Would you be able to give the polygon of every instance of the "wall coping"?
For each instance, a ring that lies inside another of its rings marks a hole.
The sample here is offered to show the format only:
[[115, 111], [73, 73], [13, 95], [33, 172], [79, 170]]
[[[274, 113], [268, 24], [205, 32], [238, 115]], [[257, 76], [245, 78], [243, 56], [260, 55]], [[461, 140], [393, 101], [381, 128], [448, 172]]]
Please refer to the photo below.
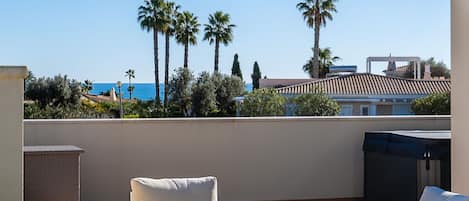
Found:
[[423, 115], [421, 116], [362, 116], [344, 117], [340, 116], [324, 117], [239, 117], [217, 118], [167, 118], [145, 119], [142, 118], [138, 119], [32, 119], [24, 120], [24, 123], [30, 125], [59, 124], [125, 124], [148, 123], [161, 123], [165, 122], [182, 123], [207, 122], [232, 123], [259, 122], [269, 122], [292, 121], [329, 121], [333, 120], [346, 121], [368, 121], [372, 120], [377, 121], [404, 120], [439, 120], [446, 119], [450, 120], [452, 116], [448, 115], [430, 116]]
[[0, 80], [22, 79], [26, 78], [28, 71], [26, 66], [0, 66]]

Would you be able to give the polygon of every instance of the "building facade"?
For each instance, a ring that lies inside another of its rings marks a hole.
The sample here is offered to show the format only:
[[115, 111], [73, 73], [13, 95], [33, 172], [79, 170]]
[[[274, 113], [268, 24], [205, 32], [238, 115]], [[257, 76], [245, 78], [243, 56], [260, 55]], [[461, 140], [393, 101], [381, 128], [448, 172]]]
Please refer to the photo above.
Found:
[[452, 83], [448, 80], [423, 80], [407, 79], [364, 73], [357, 73], [348, 75], [341, 76], [323, 79], [301, 84], [293, 85], [277, 89], [279, 93], [283, 94], [288, 97], [293, 97], [301, 94], [321, 92], [324, 93], [339, 103], [341, 107], [340, 116], [347, 116], [404, 115], [412, 115], [411, 104], [415, 99], [438, 93], [443, 93], [450, 92]]

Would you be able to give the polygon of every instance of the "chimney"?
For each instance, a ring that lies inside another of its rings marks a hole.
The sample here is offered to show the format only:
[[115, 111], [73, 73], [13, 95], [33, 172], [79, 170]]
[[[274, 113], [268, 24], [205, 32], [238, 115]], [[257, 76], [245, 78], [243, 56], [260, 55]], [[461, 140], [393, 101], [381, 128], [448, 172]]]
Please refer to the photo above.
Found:
[[423, 79], [426, 80], [430, 80], [432, 79], [431, 75], [431, 71], [430, 64], [425, 64], [425, 70]]

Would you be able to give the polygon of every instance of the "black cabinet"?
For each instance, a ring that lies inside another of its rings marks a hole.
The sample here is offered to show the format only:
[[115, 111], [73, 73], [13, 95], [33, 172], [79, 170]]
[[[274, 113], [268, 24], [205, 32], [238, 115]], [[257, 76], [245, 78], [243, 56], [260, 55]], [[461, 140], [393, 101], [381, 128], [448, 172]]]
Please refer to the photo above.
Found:
[[450, 190], [451, 186], [450, 161], [450, 141], [451, 135], [450, 131], [380, 131], [365, 133], [365, 138], [363, 147], [365, 159], [365, 164], [364, 193], [365, 201], [418, 201], [421, 194], [425, 186], [437, 186], [446, 190]]

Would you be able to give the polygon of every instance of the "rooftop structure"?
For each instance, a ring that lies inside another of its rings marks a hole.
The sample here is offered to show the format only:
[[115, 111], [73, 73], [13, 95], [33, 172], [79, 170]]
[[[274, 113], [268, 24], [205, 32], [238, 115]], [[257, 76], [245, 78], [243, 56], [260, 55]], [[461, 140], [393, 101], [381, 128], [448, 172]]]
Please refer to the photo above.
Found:
[[259, 87], [262, 88], [279, 88], [297, 84], [309, 82], [316, 80], [314, 79], [260, 79], [259, 82]]
[[449, 92], [451, 89], [451, 82], [448, 80], [416, 80], [390, 77], [366, 73], [358, 73], [349, 75], [330, 78], [285, 87], [278, 89], [279, 93], [288, 94], [297, 94], [308, 93], [317, 88], [330, 95], [410, 95], [426, 95], [436, 93], [440, 93]]
[[436, 93], [441, 93], [450, 92], [452, 83], [448, 80], [421, 80], [407, 79], [364, 73], [353, 74], [328, 78], [281, 88], [277, 91], [288, 96], [294, 96], [307, 93], [314, 93], [318, 91], [322, 92], [338, 102], [341, 106], [341, 115], [346, 116], [391, 115], [408, 115], [413, 114], [411, 107], [411, 102], [416, 99]]
[[389, 55], [391, 56], [385, 57], [368, 57], [366, 61], [366, 71], [367, 73], [371, 73], [372, 63], [375, 62], [388, 62], [388, 66], [387, 71], [392, 71], [396, 70], [396, 63], [394, 62], [413, 62], [414, 66], [413, 65], [414, 71], [414, 79], [421, 79], [421, 75], [420, 62], [421, 61], [420, 57], [396, 57]]

